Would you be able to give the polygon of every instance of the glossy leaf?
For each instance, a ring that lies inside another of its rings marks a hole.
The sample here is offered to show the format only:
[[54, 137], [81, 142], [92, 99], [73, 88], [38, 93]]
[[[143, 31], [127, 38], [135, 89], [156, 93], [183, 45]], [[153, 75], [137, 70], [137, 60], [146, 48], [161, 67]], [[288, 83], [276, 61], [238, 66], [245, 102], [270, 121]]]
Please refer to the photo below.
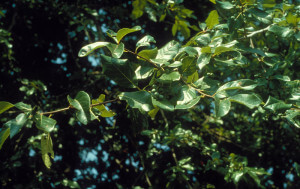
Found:
[[85, 125], [87, 125], [88, 122], [93, 120], [97, 118], [96, 117], [91, 111], [90, 104], [91, 106], [91, 101], [89, 96], [86, 92], [82, 91], [78, 92], [74, 100], [72, 98], [68, 96], [68, 100], [71, 106], [72, 106], [77, 110], [76, 112], [76, 116], [79, 121]]
[[174, 41], [171, 41], [164, 46], [160, 49], [158, 51], [158, 55], [157, 53], [156, 59], [170, 60], [178, 53], [179, 47], [179, 43], [173, 40]]
[[[51, 135], [45, 134], [44, 134], [41, 139], [41, 148], [42, 158], [45, 165], [49, 170], [52, 164], [51, 161], [50, 157], [54, 160], [54, 154], [52, 140], [50, 136]], [[49, 154], [50, 154], [50, 156], [49, 158]]]
[[230, 100], [226, 98], [227, 99], [222, 99], [222, 100], [218, 98], [215, 98], [215, 113], [217, 117], [222, 117], [226, 115], [226, 113], [227, 115], [230, 109], [231, 105], [231, 104]]
[[96, 42], [85, 46], [81, 48], [78, 54], [79, 57], [84, 57], [88, 55], [94, 51], [95, 50], [99, 48], [101, 48], [109, 45], [111, 43], [107, 42]]
[[19, 114], [15, 119], [9, 121], [4, 124], [5, 126], [10, 128], [10, 138], [13, 138], [21, 129], [25, 124], [28, 118], [24, 113]]
[[28, 112], [32, 111], [32, 109], [31, 105], [26, 104], [22, 102], [20, 102], [13, 105], [20, 110], [25, 111], [23, 112]]
[[158, 51], [157, 48], [153, 48], [155, 49], [149, 49], [143, 50], [138, 53], [139, 54], [137, 55], [141, 57], [137, 57], [139, 59], [145, 61], [145, 59], [150, 60], [150, 59], [154, 59], [157, 55]]
[[152, 97], [152, 103], [153, 105], [158, 107], [164, 110], [170, 111], [174, 111], [174, 106], [175, 105], [171, 104], [171, 102], [165, 99], [159, 100], [156, 99]]
[[204, 68], [207, 64], [209, 64], [210, 61], [212, 56], [211, 54], [202, 53], [198, 58], [197, 60], [197, 64], [200, 70]]
[[300, 111], [294, 110], [288, 110], [284, 113], [286, 113], [286, 116], [285, 116], [288, 121], [295, 126], [299, 128], [300, 128]]
[[0, 101], [0, 114], [13, 107], [14, 107], [14, 105], [8, 102], [2, 101]]
[[264, 106], [265, 109], [268, 109], [274, 111], [274, 112], [278, 111], [282, 111], [288, 109], [292, 107], [292, 104], [286, 104], [284, 101], [280, 100], [277, 99], [271, 96], [270, 95], [265, 105]]
[[200, 96], [197, 96], [196, 91], [192, 88], [186, 85], [184, 85], [179, 93], [179, 98], [178, 96], [177, 102], [175, 108], [176, 109], [187, 109], [192, 107], [198, 103], [201, 98]]
[[151, 36], [149, 35], [147, 35], [145, 36], [136, 43], [136, 53], [138, 49], [138, 48], [142, 47], [146, 47], [150, 46], [150, 43], [156, 43], [155, 39]]
[[283, 27], [275, 25], [272, 25], [269, 29], [269, 31], [275, 33], [275, 34], [280, 36], [284, 38], [286, 37], [290, 37], [293, 33], [293, 29], [292, 31], [289, 27]]
[[149, 93], [145, 91], [138, 91], [136, 92], [122, 92], [119, 96], [120, 100], [126, 100], [129, 105], [133, 108], [137, 108], [140, 110], [148, 112], [149, 111], [153, 108], [151, 101], [151, 97], [150, 93]]
[[251, 109], [255, 108], [253, 107], [258, 107], [261, 103], [262, 101], [257, 95], [253, 93], [254, 94], [239, 94], [229, 97], [230, 101], [239, 103], [246, 106]]
[[235, 7], [234, 6], [234, 5], [229, 2], [225, 1], [224, 2], [220, 1], [216, 1], [217, 5], [221, 7], [223, 9], [229, 10]]
[[106, 47], [110, 50], [112, 57], [116, 58], [120, 58], [122, 55], [124, 51], [124, 44], [122, 43], [118, 44], [118, 45], [110, 43], [110, 45], [109, 43]]
[[205, 21], [206, 24], [208, 29], [212, 29], [215, 25], [219, 24], [219, 16], [217, 11], [215, 10], [214, 10], [210, 12], [208, 17]]
[[124, 37], [128, 34], [141, 30], [141, 27], [140, 26], [136, 26], [132, 28], [124, 28], [120, 29], [117, 33], [116, 38], [118, 42], [119, 44], [122, 39]]
[[221, 91], [228, 90], [236, 89], [249, 90], [253, 90], [257, 85], [258, 84], [254, 81], [249, 79], [243, 79], [239, 80], [233, 81], [227, 83], [223, 85], [218, 89], [216, 93], [220, 93]]
[[53, 132], [51, 131], [55, 128], [56, 122], [57, 121], [53, 119], [42, 115], [41, 114], [37, 114], [34, 116], [36, 125], [38, 129], [43, 130], [43, 131], [48, 133]]
[[180, 76], [179, 72], [172, 72], [168, 73], [165, 73], [161, 75], [163, 76], [159, 77], [158, 81], [162, 83], [171, 83], [171, 82], [180, 80]]
[[4, 143], [10, 134], [10, 128], [2, 128], [2, 130], [0, 132], [0, 151]]
[[103, 55], [101, 55], [103, 67], [103, 71], [106, 76], [113, 80], [119, 85], [123, 87], [127, 87], [131, 88], [136, 86], [136, 78], [135, 73], [133, 69], [133, 65], [126, 60], [128, 59], [118, 59], [110, 57]]

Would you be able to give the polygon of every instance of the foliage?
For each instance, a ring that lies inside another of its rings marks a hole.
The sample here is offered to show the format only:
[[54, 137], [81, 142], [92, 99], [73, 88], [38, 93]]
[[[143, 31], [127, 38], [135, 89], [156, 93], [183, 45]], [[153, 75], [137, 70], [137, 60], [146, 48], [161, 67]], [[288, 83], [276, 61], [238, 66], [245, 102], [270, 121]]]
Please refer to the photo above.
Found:
[[[114, 187], [193, 188], [218, 188], [222, 187], [257, 188], [283, 187], [291, 183], [296, 186], [300, 185], [299, 178], [293, 178], [299, 175], [298, 154], [294, 152], [299, 150], [300, 102], [299, 104], [300, 85], [298, 68], [299, 66], [300, 6], [286, 2], [245, 0], [235, 1], [210, 1], [217, 8], [208, 13], [203, 21], [193, 25], [194, 11], [185, 7], [183, 1], [163, 1], [159, 3], [154, 0], [133, 0], [131, 18], [140, 19], [145, 12], [153, 22], [164, 22], [167, 15], [173, 22], [167, 31], [179, 39], [166, 41], [164, 45], [155, 45], [159, 40], [143, 31], [143, 26], [125, 27], [114, 31], [107, 29], [107, 39], [103, 40], [103, 28], [93, 33], [96, 37], [80, 49], [78, 55], [82, 58], [73, 63], [80, 68], [79, 64], [87, 56], [100, 60], [101, 64], [94, 68], [101, 71], [100, 77], [88, 77], [95, 72], [80, 73], [83, 69], [78, 69], [81, 76], [72, 75], [73, 82], [80, 80], [76, 93], [68, 91], [64, 103], [66, 107], [53, 110], [56, 106], [44, 82], [37, 80], [30, 80], [19, 77], [25, 100], [16, 103], [5, 101], [0, 102], [1, 119], [4, 123], [0, 131], [0, 145], [1, 153], [6, 150], [5, 146], [18, 136], [35, 126], [34, 134], [26, 134], [27, 140], [22, 148], [40, 150], [41, 158], [46, 168], [35, 175], [39, 180], [46, 181], [52, 186], [61, 185], [79, 189], [83, 179], [78, 183], [71, 176], [64, 178], [59, 177], [59, 170], [52, 179], [47, 180], [47, 175], [50, 170], [58, 170], [55, 166], [55, 148], [67, 150], [59, 140], [67, 136], [67, 130], [59, 132], [70, 125], [73, 132], [87, 130], [87, 136], [102, 135], [95, 141], [88, 141], [94, 145], [106, 146], [108, 155], [106, 169], [114, 163], [110, 183], [115, 177]], [[13, 60], [13, 54], [10, 43], [12, 38], [0, 38], [0, 42], [5, 44], [6, 53], [2, 56], [2, 60]], [[129, 183], [125, 172], [133, 172], [137, 176], [136, 180]], [[89, 33], [86, 27], [97, 24], [88, 19], [85, 25], [85, 35]], [[86, 7], [84, 11], [99, 18], [99, 14]], [[10, 31], [0, 30], [0, 36], [9, 36]], [[76, 134], [73, 140], [64, 142], [76, 143], [81, 134]], [[80, 88], [83, 82], [94, 82], [84, 88]], [[83, 20], [76, 19], [73, 24], [83, 24]], [[290, 177], [294, 179], [277, 179], [277, 177]], [[14, 184], [2, 181], [3, 186]], [[103, 171], [101, 182], [106, 177]], [[34, 103], [34, 98], [39, 99], [38, 103]], [[68, 11], [69, 17], [75, 16]], [[61, 113], [64, 118], [56, 117]], [[191, 29], [197, 32], [193, 36]], [[143, 37], [136, 33], [143, 32]], [[99, 98], [92, 99], [93, 94]], [[66, 125], [65, 116], [69, 119]], [[107, 94], [110, 100], [105, 100]], [[89, 125], [96, 126], [94, 130]]]

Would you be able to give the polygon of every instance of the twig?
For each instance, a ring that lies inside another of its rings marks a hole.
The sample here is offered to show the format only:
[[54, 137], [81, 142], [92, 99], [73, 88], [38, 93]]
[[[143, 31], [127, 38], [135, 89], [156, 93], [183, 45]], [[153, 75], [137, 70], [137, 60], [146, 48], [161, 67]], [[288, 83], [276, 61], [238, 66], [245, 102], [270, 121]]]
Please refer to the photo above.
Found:
[[192, 85], [194, 84], [189, 84], [182, 78], [181, 77], [181, 82], [182, 80], [185, 84], [194, 89], [199, 93], [204, 96], [212, 98], [214, 98], [215, 93], [214, 95], [209, 95], [203, 92], [201, 92], [203, 91], [199, 89], [194, 86]]
[[138, 57], [139, 58], [140, 58], [146, 61], [151, 64], [155, 67], [159, 69], [162, 69], [164, 72], [164, 69], [163, 68], [158, 66], [152, 61], [146, 58], [141, 56], [134, 52], [125, 48], [125, 50], [124, 48], [125, 52], [128, 52]]
[[[68, 107], [62, 108], [57, 110], [46, 112], [39, 113], [42, 115], [47, 115], [61, 112], [66, 111], [75, 107], [71, 106], [70, 104]], [[119, 100], [118, 98], [116, 99], [110, 100], [98, 103], [92, 104], [89, 106], [92, 107], [100, 105], [109, 103], [114, 102]]]

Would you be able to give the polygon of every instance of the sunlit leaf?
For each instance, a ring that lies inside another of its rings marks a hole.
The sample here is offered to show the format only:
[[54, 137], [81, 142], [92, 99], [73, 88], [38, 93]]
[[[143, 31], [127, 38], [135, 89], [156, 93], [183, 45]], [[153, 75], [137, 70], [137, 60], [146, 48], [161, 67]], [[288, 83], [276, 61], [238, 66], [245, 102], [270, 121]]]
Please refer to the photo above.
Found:
[[22, 102], [21, 102], [14, 104], [15, 107], [25, 112], [29, 112], [33, 110], [32, 109], [31, 105], [26, 104]]
[[222, 117], [224, 116], [229, 112], [231, 104], [230, 100], [226, 98], [227, 99], [222, 99], [222, 100], [218, 98], [215, 98], [215, 113], [217, 117]]
[[78, 54], [79, 57], [84, 57], [88, 55], [95, 50], [99, 48], [105, 47], [106, 46], [110, 44], [109, 42], [96, 42], [85, 46], [81, 48]]
[[141, 27], [140, 26], [136, 26], [132, 28], [124, 28], [120, 29], [117, 33], [116, 38], [118, 42], [119, 44], [122, 39], [124, 37], [128, 34], [141, 30]]
[[219, 16], [217, 11], [215, 10], [214, 10], [210, 12], [208, 17], [205, 21], [206, 24], [208, 29], [212, 29], [215, 25], [219, 24]]
[[279, 100], [271, 96], [270, 95], [265, 105], [264, 104], [264, 108], [271, 110], [275, 112], [278, 111], [282, 111], [288, 109], [292, 107], [292, 104], [286, 104], [284, 101], [280, 100]]
[[253, 107], [258, 107], [261, 103], [262, 101], [257, 95], [253, 93], [254, 94], [239, 94], [232, 96], [229, 97], [230, 101], [239, 103], [246, 106], [251, 109], [255, 108]]
[[122, 100], [126, 100], [129, 105], [133, 108], [137, 108], [140, 110], [147, 111], [147, 112], [151, 110], [153, 107], [151, 101], [151, 97], [150, 93], [149, 93], [145, 91], [138, 91], [136, 92], [122, 92], [119, 96], [120, 99]]
[[14, 105], [8, 102], [2, 101], [0, 101], [0, 114], [13, 107], [14, 107]]
[[136, 43], [136, 51], [139, 49], [137, 48], [144, 47], [150, 46], [150, 43], [156, 43], [155, 39], [151, 36], [149, 35], [147, 35], [145, 36]]
[[0, 151], [5, 141], [8, 137], [10, 134], [10, 128], [2, 128], [2, 130], [0, 132]]
[[157, 53], [156, 59], [158, 59], [171, 60], [177, 53], [179, 49], [179, 43], [175, 41], [171, 41], [168, 43], [160, 49], [158, 51], [158, 55]]
[[28, 118], [28, 116], [23, 113], [19, 114], [15, 119], [9, 121], [4, 124], [5, 126], [10, 128], [10, 138], [13, 138], [21, 129], [25, 124]]
[[161, 75], [163, 76], [159, 77], [158, 81], [162, 83], [171, 83], [171, 82], [180, 80], [180, 76], [179, 72], [172, 72], [168, 73], [165, 73]]

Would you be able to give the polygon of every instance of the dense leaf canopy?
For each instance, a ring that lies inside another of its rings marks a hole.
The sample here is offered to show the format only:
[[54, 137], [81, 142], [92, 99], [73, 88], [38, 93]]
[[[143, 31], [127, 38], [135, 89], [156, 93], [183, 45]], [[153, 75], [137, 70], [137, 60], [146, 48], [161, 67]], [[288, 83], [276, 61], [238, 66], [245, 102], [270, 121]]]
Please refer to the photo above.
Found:
[[32, 0], [14, 0], [0, 3], [0, 90], [0, 136], [1, 188], [8, 188], [205, 188], [300, 188], [300, 182], [300, 119], [300, 82], [299, 78], [300, 52], [300, 8], [299, 1], [255, 0], [209, 0], [200, 2], [195, 0], [143, 0], [123, 1], [101, 0], [68, 2]]

